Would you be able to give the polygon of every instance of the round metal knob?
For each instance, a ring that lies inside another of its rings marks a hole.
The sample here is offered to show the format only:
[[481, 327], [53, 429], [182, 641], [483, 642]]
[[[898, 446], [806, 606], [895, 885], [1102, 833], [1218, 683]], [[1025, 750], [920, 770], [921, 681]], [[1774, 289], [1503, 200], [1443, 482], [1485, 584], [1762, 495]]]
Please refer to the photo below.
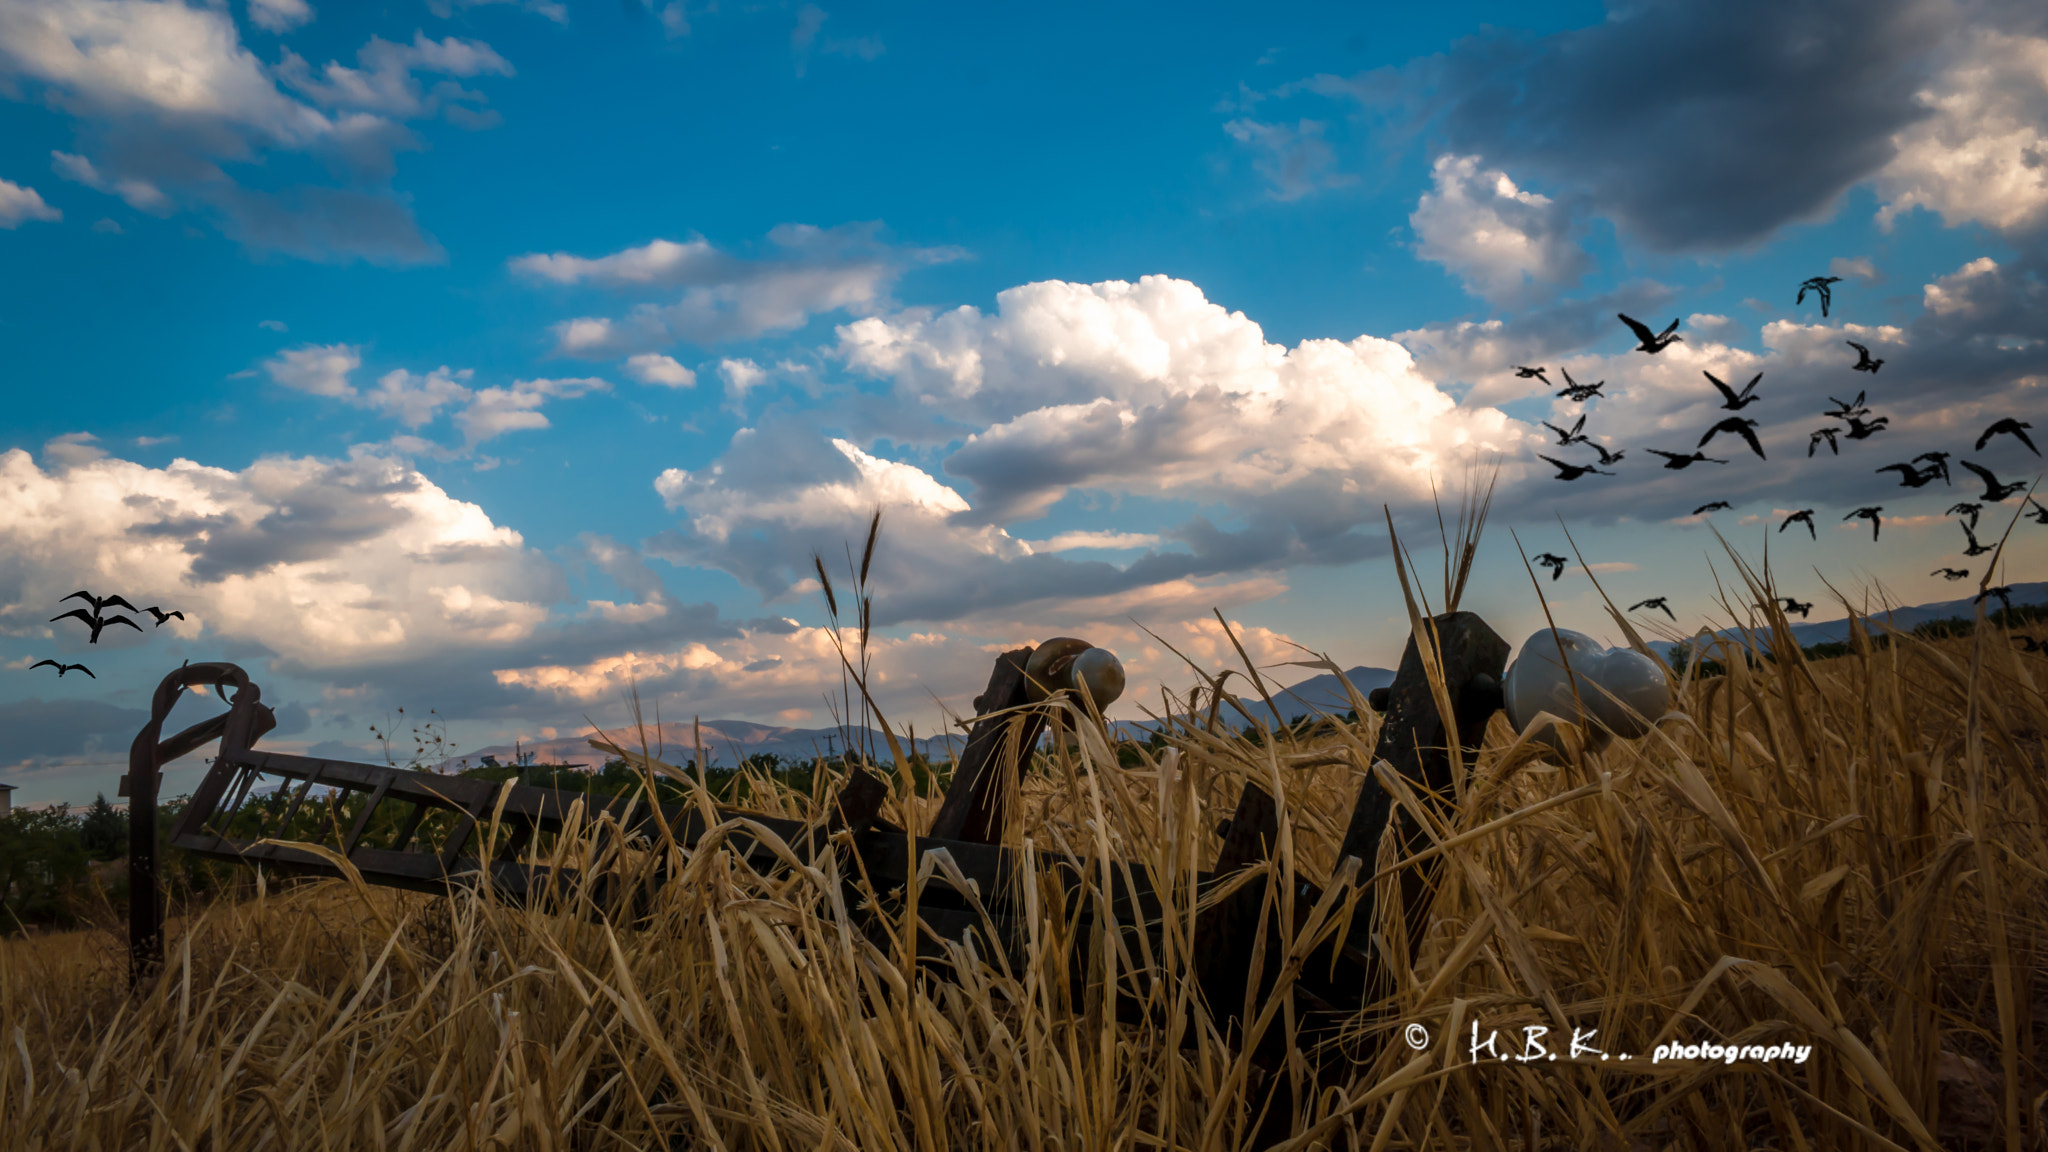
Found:
[[1120, 696], [1126, 685], [1124, 669], [1115, 654], [1078, 638], [1057, 637], [1038, 645], [1025, 665], [1027, 699], [1039, 703], [1060, 690], [1085, 691], [1098, 710], [1105, 708]]

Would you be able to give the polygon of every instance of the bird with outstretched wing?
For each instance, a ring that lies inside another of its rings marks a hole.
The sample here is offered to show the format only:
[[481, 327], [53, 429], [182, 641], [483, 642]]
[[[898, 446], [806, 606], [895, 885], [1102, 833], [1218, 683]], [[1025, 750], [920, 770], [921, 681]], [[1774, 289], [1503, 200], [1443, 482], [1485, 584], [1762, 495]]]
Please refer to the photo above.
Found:
[[1737, 411], [1761, 399], [1754, 393], [1764, 373], [1757, 373], [1739, 393], [1712, 373], [1703, 371], [1703, 375], [1725, 397], [1721, 407], [1726, 410]]
[[1618, 314], [1618, 318], [1634, 333], [1639, 342], [1636, 349], [1650, 354], [1659, 353], [1671, 344], [1677, 342], [1682, 342], [1684, 338], [1673, 335], [1681, 321], [1675, 318], [1661, 333], [1655, 333], [1645, 324], [1625, 314]]
[[2038, 457], [2041, 453], [2024, 431], [2031, 428], [2032, 424], [2008, 417], [1998, 420], [1988, 427], [1975, 441], [1975, 448], [1980, 451], [1984, 449], [1991, 438], [1996, 435], [2004, 434], [2013, 436]]

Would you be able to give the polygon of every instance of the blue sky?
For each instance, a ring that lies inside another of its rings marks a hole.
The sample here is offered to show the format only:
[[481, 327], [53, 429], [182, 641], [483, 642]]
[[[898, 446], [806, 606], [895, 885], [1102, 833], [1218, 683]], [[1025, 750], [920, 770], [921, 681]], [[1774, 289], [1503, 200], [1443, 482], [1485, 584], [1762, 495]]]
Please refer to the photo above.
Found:
[[[676, 714], [826, 727], [837, 674], [809, 556], [836, 556], [877, 505], [885, 514], [875, 602], [882, 703], [924, 730], [971, 699], [1000, 647], [1076, 632], [1124, 654], [1139, 698], [1192, 679], [1159, 639], [1213, 668], [1229, 656], [1209, 609], [1236, 620], [1262, 663], [1322, 650], [1343, 663], [1393, 664], [1406, 624], [1386, 549], [1383, 503], [1426, 568], [1429, 481], [1454, 494], [1473, 461], [1502, 469], [1472, 605], [1517, 643], [1542, 619], [1509, 529], [1533, 552], [1567, 552], [1560, 516], [1617, 600], [1670, 597], [1669, 634], [1721, 622], [1714, 583], [1732, 573], [1709, 524], [1824, 617], [1834, 587], [1909, 603], [1954, 597], [1983, 574], [1950, 507], [1982, 487], [1966, 473], [1907, 490], [1874, 468], [1938, 450], [2032, 483], [2041, 461], [2010, 436], [1974, 446], [1993, 419], [2039, 417], [2048, 370], [2048, 37], [2033, 5], [1986, 3], [1159, 7], [573, 3], [28, 0], [0, 12], [0, 379], [0, 732], [0, 775], [30, 804], [107, 792], [157, 677], [184, 659], [241, 661], [284, 710], [274, 746], [361, 756], [373, 722], [435, 708], [464, 748], [618, 722], [629, 681]], [[1669, 472], [1647, 449], [1688, 450], [1725, 412], [1702, 373], [1759, 385], [1764, 461], [1725, 435], [1707, 450], [1730, 462]], [[185, 620], [88, 644], [57, 602], [79, 587], [185, 611]], [[1538, 454], [1591, 461], [1541, 427], [1583, 415], [1617, 472], [1561, 484]], [[1862, 389], [1884, 432], [1807, 457], [1823, 408]], [[1541, 587], [1562, 622], [1617, 639], [1577, 564]], [[1653, 357], [1635, 351], [1615, 312], [1680, 326], [1685, 341]], [[2021, 519], [2000, 581], [2040, 572], [2048, 530]], [[1608, 384], [1582, 405], [1514, 377], [1518, 363]], [[1836, 274], [1831, 315], [1793, 301], [1800, 280]], [[1984, 506], [1978, 535], [1998, 537], [2022, 501]], [[1877, 375], [1852, 372], [1851, 338], [1888, 361]], [[47, 657], [88, 663], [97, 680], [27, 667]], [[1882, 504], [1881, 538], [1842, 516]], [[1777, 525], [1810, 506], [1818, 538]]]

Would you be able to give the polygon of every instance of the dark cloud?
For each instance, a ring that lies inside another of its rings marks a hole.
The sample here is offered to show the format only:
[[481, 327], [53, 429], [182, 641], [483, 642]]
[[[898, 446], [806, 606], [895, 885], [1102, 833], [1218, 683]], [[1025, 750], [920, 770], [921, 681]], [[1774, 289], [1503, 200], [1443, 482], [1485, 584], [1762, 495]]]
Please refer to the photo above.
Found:
[[[2039, 415], [2038, 381], [2048, 374], [2048, 286], [2034, 260], [1997, 264], [1987, 258], [1937, 279], [1927, 290], [1929, 307], [1899, 329], [1853, 329], [1839, 316], [1827, 326], [1765, 325], [1762, 355], [1727, 348], [1681, 361], [1628, 354], [1596, 361], [1614, 380], [1611, 398], [1588, 405], [1588, 433], [1629, 454], [1615, 478], [1589, 477], [1566, 484], [1548, 478], [1547, 465], [1496, 498], [1497, 515], [1509, 520], [1561, 512], [1574, 519], [1609, 524], [1622, 517], [1648, 521], [1681, 517], [1708, 500], [1842, 510], [1865, 504], [1883, 505], [1887, 517], [1934, 514], [1983, 490], [1953, 459], [1974, 459], [2008, 480], [2038, 474], [2041, 462], [2016, 443], [1995, 441], [1979, 453], [1974, 439], [1995, 418]], [[1768, 460], [1758, 460], [1733, 438], [1717, 439], [1708, 451], [1731, 462], [1666, 472], [1646, 448], [1691, 452], [1703, 430], [1728, 414], [1700, 373], [1710, 369], [1738, 386], [1761, 371], [1760, 400], [1741, 414], [1758, 420]], [[1888, 429], [1863, 442], [1842, 441], [1839, 456], [1822, 446], [1809, 458], [1809, 435], [1817, 428], [1843, 425], [1822, 415], [1830, 398], [1849, 399], [1862, 390], [1875, 414], [1890, 418]], [[1951, 452], [1954, 484], [1908, 489], [1874, 469], [1932, 451]], [[1875, 376], [1849, 371], [1858, 355], [1844, 343], [1853, 338], [1886, 361]], [[1584, 448], [1547, 450], [1563, 460], [1588, 459]], [[2016, 506], [1985, 512], [2002, 527]], [[1580, 408], [1560, 404], [1552, 418], [1569, 421]]]
[[225, 514], [195, 517], [177, 514], [166, 500], [131, 495], [124, 501], [132, 507], [160, 510], [164, 518], [132, 528], [134, 534], [182, 539], [186, 552], [192, 557], [191, 576], [204, 582], [257, 573], [274, 565], [330, 558], [352, 544], [379, 537], [411, 519], [412, 511], [393, 497], [417, 490], [422, 482], [417, 473], [349, 462], [305, 470], [289, 478], [289, 487], [264, 493], [276, 506], [249, 524]]
[[310, 712], [301, 704], [293, 702], [275, 708], [276, 727], [269, 735], [281, 738], [295, 735], [307, 731], [311, 725]]
[[363, 260], [376, 266], [444, 263], [447, 254], [438, 242], [422, 232], [409, 207], [393, 193], [371, 190], [302, 186], [277, 192], [235, 188], [213, 196], [225, 232], [245, 246], [317, 261]]
[[[1720, 250], [1760, 241], [1783, 224], [1825, 215], [1846, 188], [1875, 174], [1894, 156], [1893, 134], [1927, 112], [1915, 99], [1929, 72], [1932, 52], [1960, 22], [1957, 6], [1936, 2], [1870, 3], [1859, 0], [1746, 0], [1704, 5], [1691, 0], [1649, 0], [1613, 7], [1599, 24], [1543, 38], [1491, 31], [1398, 72], [1316, 85], [1380, 103], [1392, 95], [1418, 109], [1444, 150], [1471, 155], [1570, 190], [1633, 237], [1659, 250]], [[1972, 5], [1967, 11], [1981, 18], [1998, 14], [1994, 5]]]
[[[1124, 566], [1100, 560], [1078, 560], [1051, 553], [999, 556], [947, 545], [958, 538], [941, 529], [909, 538], [891, 532], [886, 512], [883, 542], [876, 552], [870, 583], [875, 588], [874, 621], [877, 626], [952, 621], [962, 617], [1019, 611], [1035, 604], [1142, 593], [1165, 583], [1274, 571], [1291, 565], [1347, 563], [1386, 552], [1385, 539], [1349, 532], [1363, 517], [1352, 516], [1340, 524], [1299, 525], [1282, 516], [1258, 517], [1241, 531], [1222, 530], [1200, 516], [1163, 535], [1182, 543], [1187, 550], [1152, 550]], [[646, 541], [648, 553], [677, 563], [723, 569], [768, 599], [785, 595], [796, 582], [812, 575], [808, 560], [813, 546], [832, 555], [840, 537], [754, 520], [746, 531], [716, 542], [676, 529]], [[765, 631], [792, 631], [786, 623]]]
[[[406, 124], [442, 115], [462, 128], [482, 128], [496, 122], [482, 95], [445, 78], [428, 87], [420, 77], [510, 76], [514, 69], [486, 44], [450, 37], [436, 42], [416, 32], [410, 45], [373, 37], [357, 52], [357, 68], [334, 61], [318, 69], [286, 49], [277, 65], [266, 64], [244, 45], [230, 13], [219, 5], [151, 4], [86, 5], [29, 3], [0, 13], [0, 96], [39, 100], [72, 115], [78, 153], [54, 153], [58, 174], [161, 217], [196, 207], [216, 214], [224, 231], [250, 248], [321, 260], [363, 259], [379, 264], [411, 264], [444, 260], [441, 247], [421, 231], [403, 197], [390, 188], [398, 154], [427, 146]], [[325, 167], [332, 181], [303, 183], [279, 170]], [[239, 180], [249, 170], [258, 173], [256, 187]]]
[[311, 745], [307, 750], [306, 755], [317, 758], [361, 762], [378, 759], [376, 751], [372, 747], [336, 740], [324, 740]]
[[148, 713], [91, 700], [44, 700], [35, 698], [0, 704], [0, 732], [6, 733], [5, 755], [11, 760], [70, 757], [119, 749], [124, 757], [127, 744], [148, 719]]

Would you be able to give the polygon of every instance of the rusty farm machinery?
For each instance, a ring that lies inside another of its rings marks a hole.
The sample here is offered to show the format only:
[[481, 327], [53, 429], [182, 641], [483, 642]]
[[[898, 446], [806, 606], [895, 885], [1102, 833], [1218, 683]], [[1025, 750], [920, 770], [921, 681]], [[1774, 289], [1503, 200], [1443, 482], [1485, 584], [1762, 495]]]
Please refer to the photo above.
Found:
[[[763, 871], [834, 852], [841, 876], [862, 876], [875, 894], [917, 886], [918, 960], [939, 968], [959, 953], [942, 945], [975, 936], [982, 953], [1014, 955], [1026, 931], [1026, 876], [1065, 872], [1069, 891], [1093, 890], [1083, 913], [1132, 938], [1160, 933], [1165, 887], [1188, 879], [1154, 876], [1143, 863], [1083, 858], [1041, 848], [1028, 852], [1000, 841], [1019, 780], [1063, 693], [1109, 696], [1121, 688], [1121, 669], [1106, 652], [1065, 638], [1003, 653], [996, 662], [939, 809], [926, 830], [898, 828], [881, 817], [889, 785], [859, 765], [848, 768], [822, 816], [808, 823], [715, 804], [701, 791], [692, 803], [664, 805], [653, 791], [621, 798], [263, 750], [257, 742], [276, 724], [258, 686], [232, 663], [191, 664], [169, 673], [156, 688], [149, 721], [134, 739], [123, 788], [131, 803], [131, 975], [140, 982], [161, 964], [164, 946], [155, 812], [162, 764], [218, 740], [217, 754], [164, 840], [168, 846], [204, 857], [315, 875], [356, 874], [364, 883], [435, 893], [484, 883], [505, 900], [545, 900], [579, 879], [533, 847], [578, 822], [610, 828], [617, 839], [692, 848], [716, 828], [721, 843]], [[1259, 1002], [1288, 966], [1294, 1018], [1329, 1042], [1387, 992], [1384, 950], [1404, 934], [1381, 932], [1373, 901], [1393, 888], [1367, 882], [1390, 834], [1391, 860], [1414, 859], [1395, 873], [1411, 959], [1441, 858], [1425, 852], [1428, 835], [1393, 790], [1409, 791], [1423, 804], [1449, 804], [1455, 761], [1471, 755], [1503, 697], [1509, 646], [1475, 614], [1455, 611], [1418, 620], [1391, 685], [1351, 702], [1383, 714], [1370, 773], [1361, 781], [1331, 884], [1358, 888], [1342, 922], [1329, 918], [1325, 891], [1303, 879], [1285, 901], [1268, 902], [1269, 873], [1247, 881], [1238, 873], [1268, 858], [1279, 838], [1281, 810], [1266, 788], [1248, 782], [1226, 823], [1212, 865], [1192, 877], [1199, 904], [1189, 954], [1202, 995], [1221, 1027], [1244, 1027], [1239, 1006]], [[197, 684], [233, 692], [228, 710], [167, 738], [161, 728], [182, 691]], [[597, 914], [630, 916], [666, 874], [617, 870], [619, 882]], [[320, 844], [279, 838], [299, 812], [331, 813]], [[1319, 938], [1313, 953], [1286, 963], [1285, 951], [1319, 902], [1327, 917], [1303, 935]], [[1284, 907], [1297, 923], [1284, 933], [1273, 908]], [[854, 913], [877, 919], [873, 900]]]

